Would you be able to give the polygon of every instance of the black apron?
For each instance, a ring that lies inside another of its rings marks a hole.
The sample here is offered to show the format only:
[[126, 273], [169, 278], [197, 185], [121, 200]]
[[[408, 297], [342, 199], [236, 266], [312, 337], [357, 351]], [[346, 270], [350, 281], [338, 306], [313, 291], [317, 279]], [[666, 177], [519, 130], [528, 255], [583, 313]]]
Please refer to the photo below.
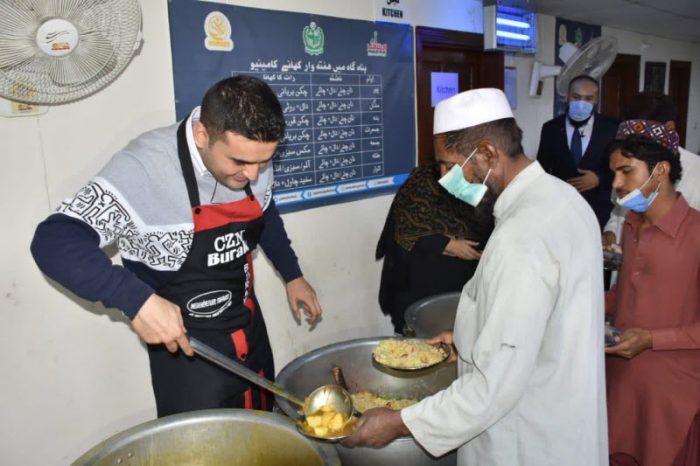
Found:
[[[179, 158], [193, 213], [194, 232], [190, 251], [181, 267], [168, 283], [156, 290], [158, 295], [176, 304], [180, 307], [188, 335], [197, 338], [263, 376], [269, 378], [274, 376], [273, 359], [265, 324], [254, 293], [252, 253], [259, 241], [263, 225], [262, 209], [247, 184], [245, 199], [224, 204], [200, 205], [198, 189], [186, 137], [184, 120], [178, 128], [177, 137]], [[197, 356], [189, 358], [182, 351], [172, 354], [162, 344], [148, 346], [153, 388], [159, 417], [187, 411], [212, 408], [240, 408], [268, 410], [272, 408], [272, 400], [267, 392]]]

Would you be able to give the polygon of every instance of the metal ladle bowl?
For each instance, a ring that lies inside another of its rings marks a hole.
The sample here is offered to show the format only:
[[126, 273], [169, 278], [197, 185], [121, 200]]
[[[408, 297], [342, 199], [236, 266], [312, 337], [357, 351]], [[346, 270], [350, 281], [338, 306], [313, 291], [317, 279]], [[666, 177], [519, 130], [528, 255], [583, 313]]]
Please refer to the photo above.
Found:
[[342, 414], [345, 419], [349, 419], [353, 413], [353, 405], [352, 400], [348, 391], [339, 385], [325, 385], [316, 389], [309, 394], [305, 400], [303, 408], [304, 416], [308, 416], [318, 412], [323, 406], [331, 406], [335, 412]]
[[195, 338], [190, 338], [190, 344], [194, 352], [205, 359], [275, 394], [284, 398], [301, 407], [305, 417], [315, 414], [324, 406], [331, 406], [334, 411], [343, 415], [346, 419], [350, 418], [353, 412], [353, 405], [349, 392], [339, 385], [324, 385], [314, 390], [303, 400], [287, 391], [284, 387], [272, 382]]
[[[326, 441], [338, 441], [353, 434], [358, 417], [362, 414], [355, 412], [350, 394], [345, 388], [339, 385], [329, 384], [320, 387], [312, 391], [306, 399], [304, 405], [303, 409], [307, 422], [297, 422], [297, 430], [308, 437]], [[330, 407], [335, 413], [339, 413], [344, 417], [345, 421], [340, 429], [321, 435], [317, 435], [315, 431], [307, 424], [310, 415], [313, 415], [323, 411], [323, 407]]]

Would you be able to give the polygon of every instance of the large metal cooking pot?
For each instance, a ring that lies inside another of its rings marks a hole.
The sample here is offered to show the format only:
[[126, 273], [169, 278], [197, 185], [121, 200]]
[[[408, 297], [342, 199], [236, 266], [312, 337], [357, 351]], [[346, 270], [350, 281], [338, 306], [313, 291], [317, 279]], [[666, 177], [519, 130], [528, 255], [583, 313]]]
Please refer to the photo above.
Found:
[[420, 338], [429, 338], [434, 336], [444, 330], [453, 330], [456, 312], [461, 294], [461, 292], [451, 292], [425, 298], [414, 303], [407, 308], [404, 315], [406, 323], [404, 333], [409, 336], [414, 336]]
[[[412, 372], [398, 371], [378, 367], [372, 360], [371, 354], [374, 347], [386, 337], [375, 337], [342, 342], [326, 346], [301, 356], [290, 363], [281, 370], [276, 380], [291, 392], [303, 397], [318, 386], [333, 383], [332, 368], [337, 365], [341, 367], [351, 393], [366, 390], [370, 391], [379, 395], [420, 398], [433, 394], [449, 385], [456, 377], [456, 363], [445, 363], [430, 369]], [[343, 466], [365, 466], [370, 465], [395, 466], [423, 466], [432, 465], [451, 466], [456, 464], [456, 456], [454, 452], [439, 458], [432, 457], [416, 443], [412, 437], [401, 437], [379, 449], [359, 447], [349, 448], [335, 444]], [[278, 406], [290, 417], [297, 418], [297, 407], [283, 399], [277, 399]]]
[[176, 466], [192, 465], [213, 466], [221, 465], [260, 466], [298, 466], [302, 465], [327, 466], [341, 466], [338, 454], [331, 445], [307, 438], [298, 433], [294, 424], [289, 418], [276, 413], [237, 409], [212, 409], [178, 414], [150, 421], [121, 432], [97, 445], [74, 462], [72, 466], [112, 466], [116, 465], [147, 466], [161, 465]]

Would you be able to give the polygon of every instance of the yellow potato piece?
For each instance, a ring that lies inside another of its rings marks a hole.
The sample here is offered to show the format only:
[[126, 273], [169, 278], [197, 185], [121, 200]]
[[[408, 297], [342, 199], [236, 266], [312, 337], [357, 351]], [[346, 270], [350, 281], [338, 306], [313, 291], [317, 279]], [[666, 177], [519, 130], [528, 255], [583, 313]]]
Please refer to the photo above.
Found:
[[324, 412], [322, 415], [322, 425], [327, 426], [328, 426], [331, 420], [335, 415], [337, 413], [330, 411], [332, 412]]
[[341, 430], [345, 423], [345, 420], [342, 414], [338, 413], [336, 413], [330, 421], [328, 425], [329, 429], [333, 431], [336, 431]]
[[342, 431], [347, 424], [347, 420], [343, 414], [336, 412], [332, 405], [325, 405], [317, 410], [314, 414], [307, 416], [302, 426], [307, 432], [313, 432], [313, 434], [319, 437], [328, 437]]

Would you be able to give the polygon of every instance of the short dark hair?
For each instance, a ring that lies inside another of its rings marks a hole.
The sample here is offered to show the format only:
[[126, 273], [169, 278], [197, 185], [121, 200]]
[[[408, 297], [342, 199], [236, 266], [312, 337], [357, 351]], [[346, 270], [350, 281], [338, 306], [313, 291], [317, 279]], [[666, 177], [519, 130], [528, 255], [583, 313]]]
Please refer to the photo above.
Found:
[[590, 76], [586, 75], [579, 75], [575, 77], [569, 82], [567, 93], [571, 93], [571, 89], [573, 85], [577, 82], [582, 81], [588, 81], [592, 83], [596, 86], [596, 89], [599, 89], [599, 82]]
[[445, 148], [449, 151], [460, 153], [464, 156], [468, 156], [474, 149], [480, 140], [487, 139], [504, 152], [508, 157], [513, 158], [523, 154], [522, 139], [523, 132], [518, 126], [514, 118], [505, 118], [462, 129], [445, 133], [446, 137]]
[[207, 91], [202, 101], [200, 121], [205, 127], [212, 141], [217, 141], [225, 131], [231, 131], [250, 139], [262, 142], [274, 142], [279, 141], [283, 138], [285, 130], [285, 122], [282, 108], [274, 92], [266, 83], [255, 77], [244, 75], [239, 75], [234, 77], [227, 78], [216, 83]]
[[673, 185], [680, 179], [682, 173], [682, 169], [679, 156], [667, 148], [642, 136], [636, 135], [629, 135], [625, 139], [613, 140], [608, 147], [608, 154], [610, 155], [618, 149], [625, 158], [635, 158], [645, 162], [650, 173], [659, 162], [666, 161], [670, 162], [671, 168], [669, 178]]
[[677, 116], [677, 106], [671, 97], [662, 93], [656, 92], [642, 92], [637, 94], [632, 98], [625, 111], [624, 119], [629, 120], [636, 119], [657, 121], [663, 123], [670, 121], [675, 120]]

